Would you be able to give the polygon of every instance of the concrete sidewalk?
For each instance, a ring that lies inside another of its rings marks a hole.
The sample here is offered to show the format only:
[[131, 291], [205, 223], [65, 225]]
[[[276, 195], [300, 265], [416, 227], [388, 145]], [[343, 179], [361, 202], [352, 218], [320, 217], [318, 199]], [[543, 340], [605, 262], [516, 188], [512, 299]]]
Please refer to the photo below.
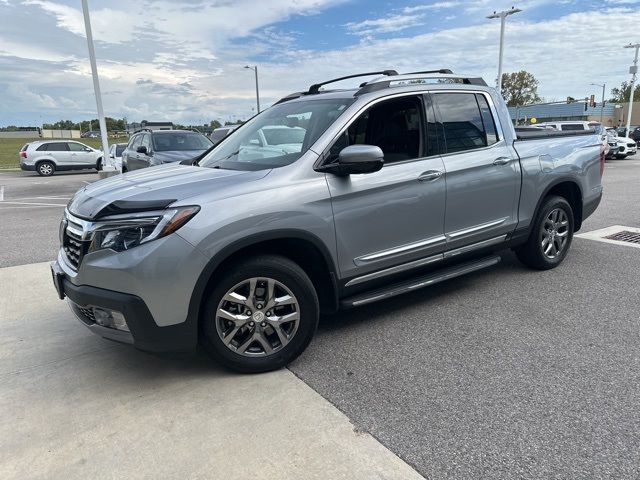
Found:
[[57, 300], [46, 263], [0, 269], [0, 459], [0, 476], [3, 480], [33, 478], [61, 479], [114, 478], [309, 479], [419, 479], [423, 478], [368, 434], [356, 432], [349, 419], [287, 370], [261, 375], [237, 375], [221, 370], [202, 355], [180, 360], [159, 358], [93, 336], [73, 316], [64, 302]]

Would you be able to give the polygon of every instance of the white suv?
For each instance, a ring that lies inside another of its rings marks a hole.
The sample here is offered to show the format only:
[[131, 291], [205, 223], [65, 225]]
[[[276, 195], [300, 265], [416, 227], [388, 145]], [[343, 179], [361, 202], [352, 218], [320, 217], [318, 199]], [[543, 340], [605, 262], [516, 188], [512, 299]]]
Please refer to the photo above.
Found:
[[99, 169], [102, 161], [102, 151], [94, 149], [80, 142], [63, 140], [50, 140], [48, 141], [38, 141], [25, 144], [20, 151], [20, 165], [22, 170], [29, 171], [37, 171], [40, 176], [50, 176], [57, 170], [68, 170]]

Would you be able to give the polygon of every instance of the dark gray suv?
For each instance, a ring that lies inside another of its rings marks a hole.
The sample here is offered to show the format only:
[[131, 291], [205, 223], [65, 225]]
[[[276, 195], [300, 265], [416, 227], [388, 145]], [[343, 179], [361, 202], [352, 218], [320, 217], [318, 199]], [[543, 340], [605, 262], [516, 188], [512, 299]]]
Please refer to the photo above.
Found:
[[163, 164], [195, 159], [214, 145], [207, 137], [197, 132], [184, 130], [168, 130], [156, 131], [146, 130], [137, 132], [131, 137], [122, 157], [122, 171], [124, 172]]

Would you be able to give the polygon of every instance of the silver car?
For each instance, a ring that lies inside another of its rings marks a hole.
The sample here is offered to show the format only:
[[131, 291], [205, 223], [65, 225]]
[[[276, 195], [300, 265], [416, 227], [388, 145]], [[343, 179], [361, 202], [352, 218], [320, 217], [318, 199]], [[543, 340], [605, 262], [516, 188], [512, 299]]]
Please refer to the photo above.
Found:
[[[503, 98], [480, 78], [456, 76], [447, 71], [406, 74], [389, 71], [353, 90], [324, 90], [321, 83], [285, 98], [248, 121], [192, 165], [171, 164], [125, 174], [88, 185], [73, 196], [60, 227], [61, 248], [51, 270], [60, 299], [65, 297], [81, 322], [97, 334], [151, 351], [193, 350], [199, 342], [214, 359], [240, 372], [259, 372], [282, 367], [302, 353], [314, 335], [320, 314], [370, 304], [497, 264], [500, 250], [513, 249], [524, 265], [545, 270], [560, 266], [570, 248], [573, 235], [600, 204], [605, 152], [595, 131], [569, 132], [535, 129], [515, 133]], [[255, 142], [261, 131], [290, 124], [284, 149]]]
[[52, 175], [57, 171], [79, 170], [90, 169], [99, 169], [101, 164], [103, 155], [102, 151], [94, 149], [80, 142], [67, 140], [49, 140], [47, 141], [37, 141], [26, 144], [22, 147], [19, 153], [21, 169], [25, 171], [35, 171], [42, 176], [48, 176]]

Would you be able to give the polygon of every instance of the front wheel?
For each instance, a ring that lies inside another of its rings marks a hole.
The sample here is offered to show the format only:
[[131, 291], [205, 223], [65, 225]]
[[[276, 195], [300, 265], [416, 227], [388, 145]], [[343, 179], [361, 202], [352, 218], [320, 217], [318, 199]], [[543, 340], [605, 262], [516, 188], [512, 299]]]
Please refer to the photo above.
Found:
[[220, 277], [205, 303], [201, 320], [201, 343], [212, 358], [230, 369], [245, 373], [256, 373], [278, 369], [287, 365], [301, 354], [309, 344], [317, 328], [319, 313], [318, 298], [313, 284], [303, 269], [287, 258], [269, 255], [256, 257], [231, 265]]
[[543, 270], [555, 268], [564, 260], [571, 245], [574, 231], [574, 218], [571, 206], [564, 197], [550, 196], [544, 202], [534, 220], [529, 238], [526, 244], [516, 249], [516, 255], [522, 263], [532, 268]]

